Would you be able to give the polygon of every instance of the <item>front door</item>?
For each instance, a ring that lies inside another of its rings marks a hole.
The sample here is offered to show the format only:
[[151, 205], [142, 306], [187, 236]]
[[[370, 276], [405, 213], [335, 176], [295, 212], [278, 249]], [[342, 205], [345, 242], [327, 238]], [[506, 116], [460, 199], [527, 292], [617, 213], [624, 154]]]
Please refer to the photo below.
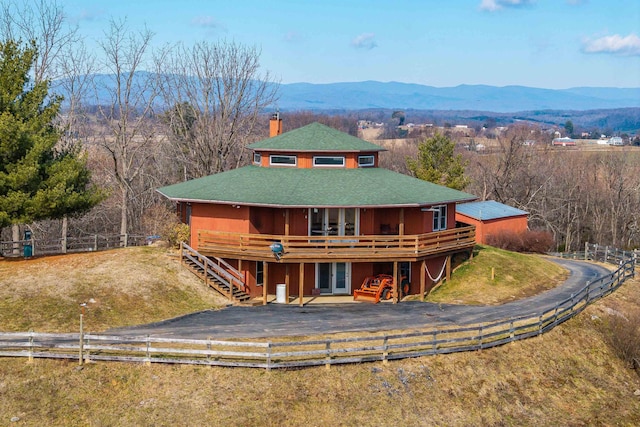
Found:
[[320, 291], [321, 294], [350, 294], [350, 289], [351, 263], [316, 263], [316, 286]]

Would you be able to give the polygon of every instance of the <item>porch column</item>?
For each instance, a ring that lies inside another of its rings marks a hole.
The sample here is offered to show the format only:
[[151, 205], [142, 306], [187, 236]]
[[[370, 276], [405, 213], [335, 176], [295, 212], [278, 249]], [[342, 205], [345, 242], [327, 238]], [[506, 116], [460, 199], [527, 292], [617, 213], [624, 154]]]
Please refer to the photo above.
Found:
[[299, 267], [299, 306], [303, 308], [303, 301], [304, 281], [304, 270], [305, 264], [300, 262]]
[[397, 278], [398, 270], [398, 262], [394, 260], [393, 267], [393, 296], [394, 294], [393, 303], [395, 304], [399, 302], [399, 290]]
[[285, 227], [284, 231], [284, 235], [287, 236], [289, 235], [290, 231], [290, 212], [289, 208], [286, 208], [285, 211], [285, 222], [284, 227]]
[[399, 217], [399, 229], [398, 231], [400, 236], [402, 236], [405, 234], [404, 231], [405, 226], [404, 215], [404, 208], [400, 208]]
[[425, 276], [426, 268], [426, 260], [423, 260], [421, 264], [420, 283], [420, 291], [421, 299], [425, 298], [424, 297], [425, 292], [426, 288], [426, 280]]
[[264, 261], [263, 262], [263, 305], [267, 305], [267, 300], [268, 280], [268, 262]]
[[285, 300], [285, 304], [289, 304], [289, 297], [290, 277], [290, 265], [286, 263], [285, 268]]
[[450, 281], [451, 277], [451, 255], [448, 255], [446, 259], [446, 278], [447, 282]]

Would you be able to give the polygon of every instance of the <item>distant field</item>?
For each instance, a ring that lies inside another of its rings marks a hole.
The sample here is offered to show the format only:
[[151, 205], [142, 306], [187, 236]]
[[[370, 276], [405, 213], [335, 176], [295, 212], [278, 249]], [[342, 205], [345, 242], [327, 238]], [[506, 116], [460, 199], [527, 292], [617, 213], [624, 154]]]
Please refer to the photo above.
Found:
[[[590, 139], [575, 139], [576, 145], [572, 147], [552, 147], [557, 150], [565, 150], [613, 152], [640, 152], [640, 146], [613, 146], [598, 144], [598, 140]], [[365, 140], [382, 146], [387, 148], [394, 149], [405, 147], [410, 140], [406, 139], [378, 139], [381, 129], [379, 128], [368, 128], [360, 130], [361, 134], [360, 137]], [[473, 140], [474, 143], [484, 145], [487, 149], [491, 150], [499, 147], [499, 143], [497, 139], [484, 138], [480, 137], [465, 137], [459, 136], [454, 138], [462, 144], [468, 144]]]

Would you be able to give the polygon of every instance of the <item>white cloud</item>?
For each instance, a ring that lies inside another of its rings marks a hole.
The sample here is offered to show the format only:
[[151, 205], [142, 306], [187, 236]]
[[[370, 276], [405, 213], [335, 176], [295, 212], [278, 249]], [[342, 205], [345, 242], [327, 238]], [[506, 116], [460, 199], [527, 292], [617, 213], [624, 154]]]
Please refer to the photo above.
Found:
[[194, 18], [193, 18], [191, 22], [193, 24], [197, 26], [204, 27], [204, 28], [217, 29], [222, 28], [222, 25], [218, 22], [211, 16], [198, 16]]
[[69, 21], [73, 24], [77, 24], [82, 21], [86, 21], [91, 22], [101, 20], [105, 15], [105, 11], [102, 9], [82, 9], [75, 15], [69, 16]]
[[582, 51], [586, 53], [605, 53], [632, 56], [640, 56], [640, 37], [633, 33], [626, 36], [622, 36], [617, 34], [609, 36], [605, 36], [594, 39], [588, 39], [583, 42]]
[[373, 33], [363, 33], [354, 38], [351, 42], [351, 45], [356, 48], [370, 50], [378, 46], [376, 41], [374, 40], [375, 34]]
[[480, 9], [491, 12], [499, 10], [506, 7], [520, 7], [529, 5], [535, 2], [532, 0], [482, 0], [480, 5]]
[[297, 42], [302, 40], [303, 39], [302, 35], [295, 31], [290, 31], [283, 35], [283, 37], [284, 41], [289, 42]]

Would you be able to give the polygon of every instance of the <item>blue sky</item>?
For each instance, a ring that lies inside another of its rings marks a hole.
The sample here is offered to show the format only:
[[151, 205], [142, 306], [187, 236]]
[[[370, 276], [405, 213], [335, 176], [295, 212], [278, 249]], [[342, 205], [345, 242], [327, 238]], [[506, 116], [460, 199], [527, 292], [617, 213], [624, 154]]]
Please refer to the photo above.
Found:
[[440, 87], [456, 86], [461, 84], [514, 85], [559, 89], [580, 86], [617, 87], [640, 87], [640, 0], [396, 0], [392, 1], [330, 0], [237, 0], [233, 1], [201, 0], [59, 0], [69, 18], [88, 39], [90, 45], [103, 35], [111, 18], [126, 19], [131, 29], [146, 27], [155, 33], [153, 43], [157, 46], [180, 41], [189, 44], [199, 41], [231, 40], [261, 48], [261, 66], [283, 83], [303, 82], [324, 83], [373, 80], [416, 83]]

